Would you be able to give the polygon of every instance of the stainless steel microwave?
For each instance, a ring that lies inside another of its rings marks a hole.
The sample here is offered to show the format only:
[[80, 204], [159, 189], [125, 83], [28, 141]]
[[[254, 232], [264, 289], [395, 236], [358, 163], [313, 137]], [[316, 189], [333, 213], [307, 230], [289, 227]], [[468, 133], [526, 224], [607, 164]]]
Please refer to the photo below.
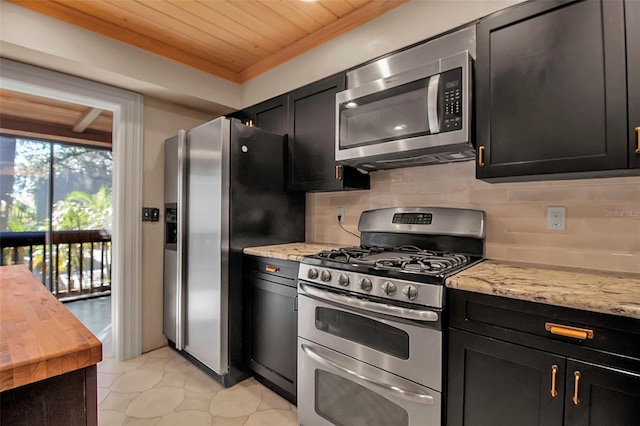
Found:
[[[336, 161], [366, 170], [373, 170], [469, 160], [476, 156], [471, 137], [471, 102], [472, 84], [471, 69], [472, 57], [467, 49], [452, 55], [434, 60], [426, 64], [371, 81], [338, 93], [336, 97], [336, 132], [335, 155]], [[389, 67], [393, 56], [382, 60], [378, 67]]]

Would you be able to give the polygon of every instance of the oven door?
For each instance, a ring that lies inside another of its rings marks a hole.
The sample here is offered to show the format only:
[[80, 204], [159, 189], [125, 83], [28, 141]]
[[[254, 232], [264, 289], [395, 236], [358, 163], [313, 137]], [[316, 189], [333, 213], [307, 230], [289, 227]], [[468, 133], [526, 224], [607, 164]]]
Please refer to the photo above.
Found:
[[441, 392], [442, 372], [442, 333], [438, 328], [440, 324], [438, 311], [407, 309], [359, 299], [330, 292], [299, 282], [298, 336], [304, 338], [390, 372]]
[[299, 337], [298, 342], [299, 375], [298, 410], [300, 424], [305, 426], [335, 425], [340, 426], [441, 426], [441, 398], [440, 393], [427, 388], [303, 339]]

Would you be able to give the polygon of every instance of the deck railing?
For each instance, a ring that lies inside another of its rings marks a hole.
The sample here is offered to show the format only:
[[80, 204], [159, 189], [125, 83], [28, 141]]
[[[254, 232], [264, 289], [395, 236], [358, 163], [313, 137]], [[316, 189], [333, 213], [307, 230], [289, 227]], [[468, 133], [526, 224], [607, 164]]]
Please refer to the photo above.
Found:
[[107, 230], [82, 230], [77, 231], [31, 232], [0, 232], [0, 265], [25, 264], [44, 285], [60, 300], [110, 293], [111, 285], [111, 236]]

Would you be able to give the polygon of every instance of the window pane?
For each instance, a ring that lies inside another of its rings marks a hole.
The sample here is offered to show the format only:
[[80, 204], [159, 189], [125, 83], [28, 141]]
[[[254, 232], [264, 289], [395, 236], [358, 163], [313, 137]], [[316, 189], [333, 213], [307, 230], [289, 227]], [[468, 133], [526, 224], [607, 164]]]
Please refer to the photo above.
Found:
[[53, 231], [101, 229], [110, 230], [112, 225], [112, 209], [111, 202], [112, 152], [84, 147], [55, 144], [53, 164], [54, 175], [53, 196]]
[[50, 147], [48, 143], [21, 139], [11, 136], [0, 135], [0, 231], [2, 235], [2, 264], [26, 264], [41, 282], [48, 283], [48, 276], [46, 236], [49, 226], [49, 193]]
[[56, 292], [66, 297], [102, 291], [110, 282], [110, 230], [112, 226], [112, 152], [104, 150], [74, 145], [53, 144], [53, 198], [52, 227], [53, 257], [55, 261], [55, 280]]

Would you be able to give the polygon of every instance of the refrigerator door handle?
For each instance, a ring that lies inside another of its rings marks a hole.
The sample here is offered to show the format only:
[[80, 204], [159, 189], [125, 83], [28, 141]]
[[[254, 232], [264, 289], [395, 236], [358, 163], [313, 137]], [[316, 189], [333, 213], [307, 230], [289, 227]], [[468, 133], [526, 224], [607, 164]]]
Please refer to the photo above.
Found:
[[177, 197], [177, 268], [176, 291], [176, 339], [175, 344], [177, 350], [184, 350], [185, 344], [185, 311], [184, 307], [185, 301], [186, 270], [187, 220], [186, 208], [187, 204], [187, 197], [186, 184], [185, 180], [187, 176], [187, 134], [186, 130], [182, 129], [178, 133], [178, 174]]

